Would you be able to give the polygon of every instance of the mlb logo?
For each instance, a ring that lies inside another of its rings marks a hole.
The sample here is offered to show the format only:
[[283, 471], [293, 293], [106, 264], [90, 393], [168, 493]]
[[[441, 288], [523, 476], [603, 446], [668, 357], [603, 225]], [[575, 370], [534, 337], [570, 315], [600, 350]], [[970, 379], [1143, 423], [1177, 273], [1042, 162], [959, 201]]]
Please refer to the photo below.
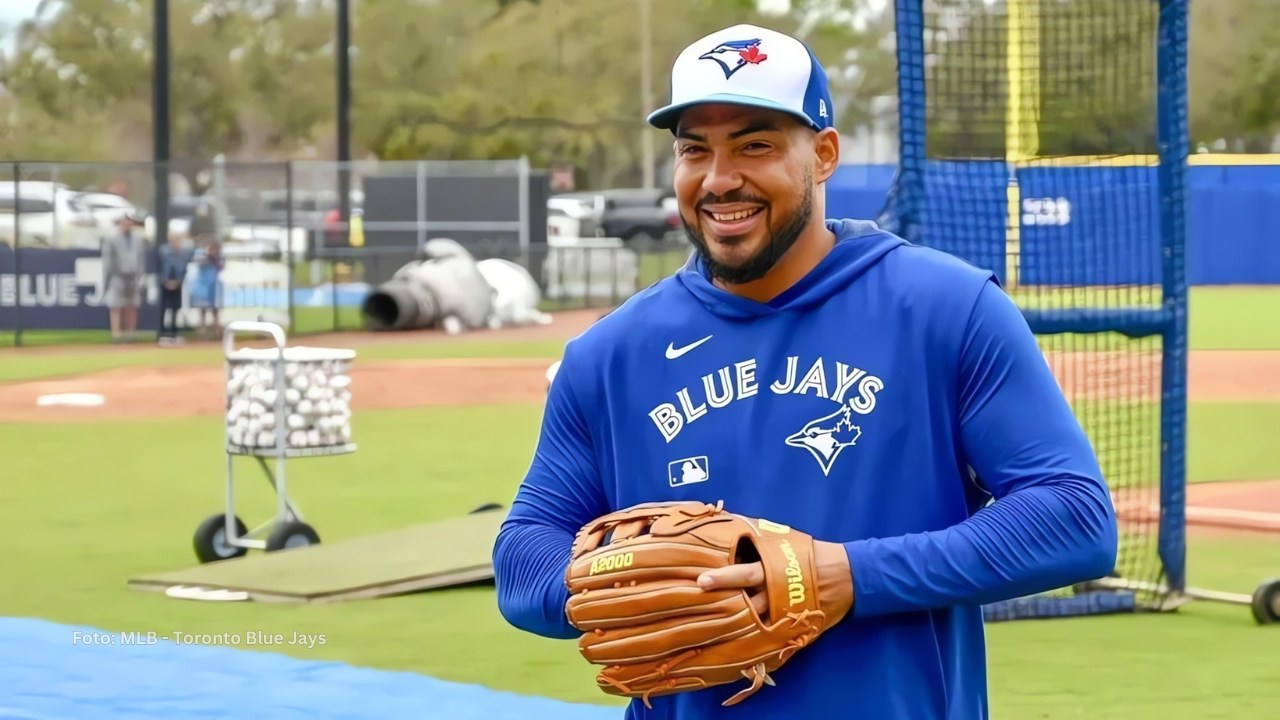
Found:
[[668, 469], [669, 483], [672, 488], [706, 481], [709, 477], [709, 465], [707, 456], [698, 456], [677, 460], [669, 463]]

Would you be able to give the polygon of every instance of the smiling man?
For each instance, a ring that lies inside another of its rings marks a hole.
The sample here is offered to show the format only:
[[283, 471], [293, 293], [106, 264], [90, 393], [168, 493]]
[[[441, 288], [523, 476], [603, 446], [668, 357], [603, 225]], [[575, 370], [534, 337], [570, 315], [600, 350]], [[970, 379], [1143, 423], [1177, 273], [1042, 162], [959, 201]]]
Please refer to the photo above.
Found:
[[[600, 516], [644, 503], [685, 500], [715, 504], [771, 527], [790, 526], [813, 537], [812, 579], [802, 567], [795, 578], [813, 584], [824, 620], [822, 633], [770, 674], [772, 683], [727, 710], [722, 704], [740, 688], [706, 687], [635, 700], [627, 718], [875, 718], [879, 720], [982, 720], [989, 716], [982, 605], [1106, 576], [1118, 550], [1115, 516], [1096, 458], [1018, 309], [989, 272], [935, 250], [914, 246], [864, 220], [827, 218], [823, 187], [840, 162], [825, 71], [809, 49], [794, 38], [755, 26], [734, 26], [700, 39], [679, 54], [672, 71], [672, 103], [649, 116], [651, 124], [674, 133], [675, 191], [694, 252], [682, 270], [638, 294], [569, 343], [550, 388], [537, 447], [493, 549], [499, 608], [512, 625], [549, 638], [582, 638], [567, 614], [566, 572], [576, 532]], [[715, 570], [674, 574], [695, 614], [699, 595], [747, 604], [758, 619], [785, 617], [786, 608], [770, 607], [764, 564], [751, 557]], [[659, 623], [639, 612], [607, 620], [614, 632], [651, 638], [650, 652], [660, 655], [697, 616]], [[662, 672], [675, 672], [699, 653], [674, 654]]]

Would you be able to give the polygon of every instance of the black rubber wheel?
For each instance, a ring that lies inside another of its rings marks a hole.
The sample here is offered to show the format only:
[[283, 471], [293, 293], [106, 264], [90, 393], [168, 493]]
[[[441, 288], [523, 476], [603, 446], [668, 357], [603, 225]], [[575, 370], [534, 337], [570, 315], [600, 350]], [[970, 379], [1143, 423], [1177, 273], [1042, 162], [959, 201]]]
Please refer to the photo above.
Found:
[[[245, 556], [247, 548], [228, 545], [226, 534], [226, 517], [224, 513], [218, 513], [207, 518], [200, 524], [195, 533], [193, 543], [196, 556], [201, 563], [208, 563]], [[243, 537], [248, 531], [244, 523], [236, 516], [233, 521], [237, 537]]]
[[491, 502], [479, 506], [472, 510], [469, 514], [475, 514], [497, 510], [501, 510], [504, 506], [501, 503]]
[[1253, 595], [1251, 606], [1254, 617], [1258, 624], [1264, 625], [1280, 623], [1280, 580], [1273, 579], [1260, 584]]
[[297, 520], [281, 523], [271, 532], [266, 541], [265, 552], [272, 552], [293, 549], [319, 544], [320, 540], [318, 533], [310, 526]]

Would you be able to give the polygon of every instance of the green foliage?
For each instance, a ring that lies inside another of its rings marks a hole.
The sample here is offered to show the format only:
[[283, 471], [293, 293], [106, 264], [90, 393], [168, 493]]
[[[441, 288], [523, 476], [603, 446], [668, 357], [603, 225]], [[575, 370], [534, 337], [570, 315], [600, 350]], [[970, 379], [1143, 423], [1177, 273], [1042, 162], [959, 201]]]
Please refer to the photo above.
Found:
[[[644, 116], [667, 97], [670, 62], [689, 41], [707, 32], [739, 22], [754, 22], [804, 36], [829, 68], [839, 131], [850, 135], [875, 121], [873, 100], [897, 94], [893, 4], [856, 0], [794, 0], [785, 15], [762, 15], [753, 0], [650, 0], [650, 88], [642, 87], [643, 38], [641, 0], [372, 0], [352, 3], [353, 155], [398, 159], [506, 158], [526, 154], [536, 164], [572, 162], [591, 186], [634, 183], [641, 177], [641, 137], [654, 132], [661, 162], [670, 138], [644, 125]], [[220, 152], [231, 158], [334, 156], [334, 1], [327, 0], [171, 0], [173, 155], [204, 160]], [[13, 32], [11, 52], [0, 60], [0, 157], [31, 160], [137, 160], [151, 157], [152, 4], [141, 0], [61, 0]], [[1146, 0], [1041, 2], [1041, 144], [1048, 153], [1138, 152], [1152, 149], [1153, 3]], [[1268, 0], [1192, 2], [1192, 129], [1194, 139], [1240, 141], [1230, 149], [1263, 150], [1280, 127], [1280, 4]], [[1004, 2], [933, 0], [928, 6], [959, 18], [952, 33], [932, 40], [931, 151], [943, 154], [999, 156], [1004, 148]]]
[[[573, 642], [542, 639], [512, 628], [498, 613], [492, 587], [465, 587], [370, 601], [298, 606], [258, 603], [185, 602], [126, 588], [129, 577], [194, 565], [189, 539], [197, 522], [223, 507], [223, 469], [211, 447], [222, 430], [216, 417], [145, 422], [0, 425], [0, 433], [16, 451], [6, 458], [8, 476], [25, 480], [0, 484], [0, 542], [10, 549], [0, 590], [0, 615], [39, 618], [112, 630], [203, 633], [243, 632], [252, 629], [325, 635], [325, 645], [270, 648], [299, 657], [429, 674], [442, 679], [573, 701], [618, 704], [598, 691]], [[1275, 695], [1274, 646], [1244, 608], [1199, 602], [1170, 615], [1100, 617], [989, 625], [992, 704], [998, 718], [1163, 720], [1167, 718], [1266, 717]], [[526, 467], [536, 437], [541, 410], [535, 405], [360, 411], [352, 421], [362, 445], [356, 454], [290, 464], [289, 491], [327, 543], [457, 515], [487, 501], [508, 502]], [[1248, 592], [1280, 564], [1280, 545], [1262, 540], [1217, 538], [1191, 533], [1188, 562], [1194, 584], [1219, 590]], [[236, 506], [252, 526], [270, 517], [274, 497], [255, 465], [241, 457], [236, 463]]]
[[[651, 88], [642, 88], [641, 7], [639, 0], [471, 0], [382, 0], [352, 3], [353, 153], [390, 159], [530, 157], [534, 163], [569, 162], [583, 168], [590, 184], [633, 183], [640, 175], [640, 136], [657, 133], [659, 149], [669, 140], [644, 124], [644, 116], [667, 96], [669, 64], [683, 46], [700, 35], [737, 22], [757, 22], [791, 32], [812, 10], [848, 12], [857, 2], [796, 2], [791, 16], [765, 17], [756, 12], [754, 0], [650, 0]], [[172, 0], [171, 12], [173, 156], [205, 159], [218, 153], [257, 159], [274, 155], [331, 154], [334, 96], [334, 4], [291, 0]], [[4, 155], [13, 158], [52, 160], [140, 159], [150, 156], [151, 6], [139, 0], [72, 0], [54, 5], [20, 29], [14, 51], [3, 67], [3, 81], [19, 111], [9, 114]], [[845, 63], [862, 43], [879, 44], [885, 28], [863, 35], [830, 18], [811, 25], [809, 38], [833, 67]], [[892, 53], [881, 49], [876, 70], [850, 82], [833, 72], [837, 85], [856, 93], [870, 81], [892, 90]], [[858, 103], [851, 103], [841, 128], [852, 129], [860, 117]]]
[[1108, 0], [1079, 0], [1069, 3], [1023, 0], [1018, 13], [1011, 2], [987, 3], [983, 0], [950, 3], [957, 13], [938, 12], [927, 19], [926, 52], [931, 54], [927, 76], [930, 154], [949, 157], [1004, 157], [1011, 144], [1010, 112], [1021, 116], [1034, 147], [1023, 149], [1037, 155], [1137, 154], [1155, 152], [1156, 110], [1156, 41], [1158, 7], [1155, 3]]
[[1221, 139], [1229, 152], [1271, 152], [1273, 139], [1280, 131], [1280, 5], [1272, 0], [1199, 0], [1191, 3], [1189, 76], [1191, 104], [1190, 126], [1193, 142], [1203, 142], [1215, 150], [1214, 144]]

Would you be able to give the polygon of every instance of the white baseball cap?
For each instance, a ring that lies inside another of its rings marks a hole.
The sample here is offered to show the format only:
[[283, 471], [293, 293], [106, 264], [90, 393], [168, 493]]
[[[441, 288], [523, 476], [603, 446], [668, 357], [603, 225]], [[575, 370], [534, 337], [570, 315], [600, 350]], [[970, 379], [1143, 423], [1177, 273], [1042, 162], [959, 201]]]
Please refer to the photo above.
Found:
[[662, 129], [672, 129], [677, 125], [681, 112], [691, 106], [704, 103], [724, 103], [772, 109], [796, 116], [818, 131], [834, 124], [827, 73], [811, 50], [799, 40], [783, 33], [752, 25], [740, 24], [715, 32], [696, 41], [680, 53], [672, 67], [670, 104], [650, 114], [647, 119], [652, 126]]

